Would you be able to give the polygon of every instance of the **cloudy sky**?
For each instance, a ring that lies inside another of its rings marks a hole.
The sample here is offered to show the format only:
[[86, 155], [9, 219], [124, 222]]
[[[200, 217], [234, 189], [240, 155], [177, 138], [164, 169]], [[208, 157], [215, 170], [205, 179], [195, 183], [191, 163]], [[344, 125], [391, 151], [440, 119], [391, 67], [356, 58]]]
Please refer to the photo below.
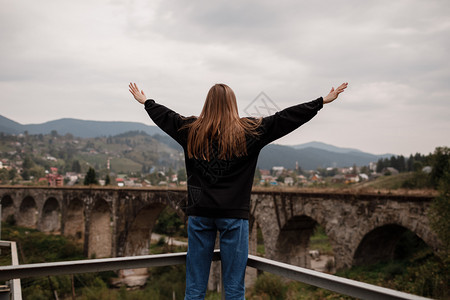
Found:
[[198, 115], [209, 88], [215, 83], [224, 82], [235, 90], [242, 117], [246, 115], [246, 108], [263, 91], [280, 109], [326, 95], [332, 86], [349, 81], [349, 87], [336, 102], [325, 106], [311, 122], [276, 142], [282, 144], [296, 144], [319, 141], [342, 147], [350, 147], [377, 154], [390, 153], [409, 155], [418, 152], [427, 154], [439, 146], [450, 146], [450, 4], [449, 0], [349, 1], [176, 1], [126, 0], [34, 1], [0, 0], [0, 114], [22, 124], [38, 123], [63, 118], [112, 121], [135, 121], [153, 125], [143, 109], [129, 94], [127, 86], [130, 81], [137, 82], [147, 95], [184, 115]]

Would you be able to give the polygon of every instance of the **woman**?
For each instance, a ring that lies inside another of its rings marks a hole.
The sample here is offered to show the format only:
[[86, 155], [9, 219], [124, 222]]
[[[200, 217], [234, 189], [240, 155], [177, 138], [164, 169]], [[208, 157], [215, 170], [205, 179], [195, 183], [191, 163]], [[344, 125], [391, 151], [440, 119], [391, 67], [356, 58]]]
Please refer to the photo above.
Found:
[[224, 291], [227, 299], [244, 299], [245, 288], [244, 279], [248, 253], [248, 225], [250, 197], [254, 174], [259, 153], [264, 146], [294, 130], [314, 117], [324, 104], [332, 102], [344, 91], [348, 84], [344, 83], [336, 89], [332, 88], [328, 95], [309, 102], [290, 107], [265, 118], [239, 118], [235, 95], [231, 88], [224, 84], [216, 84], [209, 90], [201, 114], [197, 117], [184, 117], [146, 97], [143, 91], [140, 91], [135, 83], [130, 83], [129, 90], [137, 101], [142, 104], [155, 124], [177, 141], [184, 149], [188, 183], [188, 204], [186, 211], [188, 218], [188, 250], [186, 264], [186, 300], [197, 299], [204, 299], [206, 291], [216, 234], [219, 230]]

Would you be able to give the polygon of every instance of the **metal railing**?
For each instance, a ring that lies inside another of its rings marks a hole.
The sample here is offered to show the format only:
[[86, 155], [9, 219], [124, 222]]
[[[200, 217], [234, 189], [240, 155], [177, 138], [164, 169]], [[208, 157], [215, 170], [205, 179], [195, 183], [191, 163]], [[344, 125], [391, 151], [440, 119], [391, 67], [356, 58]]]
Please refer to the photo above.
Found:
[[[18, 289], [20, 292], [20, 283], [19, 278], [23, 278], [43, 276], [73, 274], [128, 269], [143, 268], [184, 264], [186, 260], [186, 252], [179, 253], [123, 257], [46, 263], [26, 264], [21, 265], [15, 264], [11, 266], [0, 267], [0, 281], [7, 280], [14, 280], [18, 285]], [[253, 255], [249, 255], [247, 265], [254, 268], [308, 284], [353, 297], [363, 299], [372, 299], [376, 300], [391, 299], [415, 300], [424, 299], [430, 299], [353, 280], [348, 279], [328, 274], [275, 261]], [[220, 260], [220, 250], [215, 250], [213, 257], [214, 262]], [[6, 242], [2, 241], [0, 245], [5, 245], [2, 243], [10, 243], [15, 246], [15, 242]], [[21, 299], [21, 297], [13, 298], [14, 300]]]
[[[21, 285], [19, 277], [12, 277], [5, 279], [9, 281], [9, 285], [10, 293], [12, 297], [12, 299], [17, 300], [22, 300]], [[19, 266], [16, 243], [11, 241], [0, 241], [0, 247], [9, 247], [11, 251], [11, 267], [15, 268], [13, 267]]]

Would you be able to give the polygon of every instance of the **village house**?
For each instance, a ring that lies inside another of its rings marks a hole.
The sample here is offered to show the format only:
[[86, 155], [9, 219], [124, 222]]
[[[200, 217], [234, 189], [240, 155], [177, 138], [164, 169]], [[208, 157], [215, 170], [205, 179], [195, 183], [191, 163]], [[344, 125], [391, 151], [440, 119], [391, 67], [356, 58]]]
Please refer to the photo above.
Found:
[[42, 178], [39, 179], [39, 182], [43, 182], [47, 181], [48, 185], [51, 186], [63, 186], [64, 184], [63, 176], [59, 174], [58, 173], [58, 168], [54, 167], [50, 167], [50, 172], [47, 172], [46, 176]]
[[294, 183], [294, 179], [291, 177], [286, 177], [284, 180], [284, 184], [290, 186], [292, 186]]
[[284, 172], [285, 168], [282, 166], [276, 166], [272, 167], [272, 172], [273, 176], [279, 177], [277, 176], [279, 176]]

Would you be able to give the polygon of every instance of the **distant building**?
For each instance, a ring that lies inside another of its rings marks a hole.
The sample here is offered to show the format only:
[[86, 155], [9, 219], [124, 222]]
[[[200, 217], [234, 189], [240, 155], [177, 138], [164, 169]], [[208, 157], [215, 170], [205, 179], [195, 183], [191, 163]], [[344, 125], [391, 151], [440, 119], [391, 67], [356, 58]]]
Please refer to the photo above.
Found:
[[284, 183], [289, 186], [292, 186], [294, 183], [294, 179], [291, 177], [287, 177], [284, 179]]
[[274, 176], [280, 176], [283, 172], [286, 169], [282, 166], [276, 166], [272, 167], [272, 172]]
[[330, 180], [334, 183], [344, 183], [346, 179], [345, 175], [341, 174], [336, 174], [338, 175], [332, 176], [334, 177]]
[[65, 178], [68, 180], [67, 185], [71, 186], [76, 184], [75, 183], [77, 182], [79, 176], [80, 175], [74, 172], [66, 172]]
[[322, 179], [320, 175], [318, 174], [314, 174], [310, 177], [310, 181], [314, 182], [318, 182], [322, 181]]
[[356, 174], [346, 174], [345, 177], [345, 182], [348, 183], [356, 183], [360, 181], [360, 179], [358, 175]]
[[366, 181], [369, 180], [369, 176], [368, 175], [364, 173], [359, 173], [361, 174], [358, 174], [360, 178], [362, 181]]
[[266, 175], [269, 176], [270, 174], [270, 170], [261, 169], [260, 172], [262, 176]]
[[49, 186], [63, 186], [64, 184], [63, 176], [58, 174], [48, 174], [44, 177], [46, 178], [42, 178], [39, 180], [41, 183], [42, 179], [47, 180]]
[[273, 182], [276, 182], [276, 177], [269, 175], [262, 175], [261, 178], [261, 184], [269, 183], [269, 184]]
[[297, 182], [301, 184], [306, 184], [307, 182], [307, 178], [303, 175], [298, 175], [297, 178]]

